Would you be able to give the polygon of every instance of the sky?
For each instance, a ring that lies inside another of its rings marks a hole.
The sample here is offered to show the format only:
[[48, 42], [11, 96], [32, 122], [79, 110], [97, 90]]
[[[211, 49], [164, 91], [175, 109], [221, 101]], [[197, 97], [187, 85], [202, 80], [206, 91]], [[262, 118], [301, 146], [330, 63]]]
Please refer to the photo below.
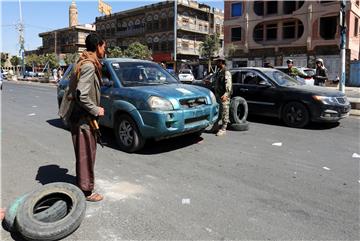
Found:
[[[42, 0], [21, 0], [22, 17], [25, 28], [24, 34], [25, 38], [25, 50], [32, 50], [36, 49], [42, 45], [42, 41], [39, 36], [39, 33], [61, 28], [68, 27], [69, 21], [68, 13], [71, 0], [58, 1]], [[18, 55], [20, 45], [18, 44], [19, 36], [16, 27], [20, 19], [19, 0], [0, 0], [0, 5], [1, 19], [0, 24], [1, 28], [0, 35], [0, 52], [7, 52], [13, 55]], [[83, 0], [76, 0], [76, 4], [78, 9], [78, 20], [79, 24], [94, 23], [97, 16], [101, 16], [97, 9], [98, 1], [96, 0], [87, 1]], [[118, 0], [116, 1], [106, 0], [103, 2], [110, 4], [112, 7], [113, 13], [146, 5], [162, 1], [160, 0]], [[198, 2], [207, 4], [216, 8], [223, 9], [224, 1], [218, 0], [198, 0]]]

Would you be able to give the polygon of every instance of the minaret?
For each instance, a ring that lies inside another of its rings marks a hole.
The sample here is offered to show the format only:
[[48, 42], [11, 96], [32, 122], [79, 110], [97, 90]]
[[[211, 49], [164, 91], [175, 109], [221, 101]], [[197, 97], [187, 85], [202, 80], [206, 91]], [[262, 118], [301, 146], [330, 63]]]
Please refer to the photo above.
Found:
[[77, 7], [75, 1], [76, 0], [72, 0], [71, 6], [69, 8], [69, 27], [77, 26], [78, 24], [78, 14]]

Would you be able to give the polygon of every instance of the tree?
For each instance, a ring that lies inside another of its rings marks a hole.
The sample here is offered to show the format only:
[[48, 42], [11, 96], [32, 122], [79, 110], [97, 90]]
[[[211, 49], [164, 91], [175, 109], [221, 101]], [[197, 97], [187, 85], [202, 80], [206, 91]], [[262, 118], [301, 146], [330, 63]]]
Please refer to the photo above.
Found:
[[138, 42], [133, 42], [135, 43], [130, 44], [126, 50], [124, 51], [124, 55], [127, 57], [139, 59], [152, 60], [152, 56], [151, 58], [152, 53], [151, 50], [149, 50], [147, 46], [142, 44]]
[[230, 43], [226, 48], [226, 57], [230, 57], [234, 56], [235, 52], [236, 52], [237, 48], [234, 44]]
[[46, 63], [47, 61], [51, 70], [52, 69], [58, 67], [59, 65], [57, 57], [54, 53], [50, 53], [52, 54], [45, 54], [44, 58]]
[[199, 49], [201, 56], [207, 59], [208, 59], [208, 72], [210, 72], [211, 68], [211, 58], [215, 57], [217, 55], [220, 48], [220, 43], [219, 36], [217, 35], [207, 35], [203, 43], [200, 44]]
[[66, 53], [64, 60], [67, 65], [71, 64], [76, 63], [79, 58], [79, 54], [75, 53], [68, 53], [67, 55]]
[[15, 67], [19, 65], [21, 61], [20, 62], [20, 58], [17, 56], [12, 56], [10, 60], [10, 61], [13, 67], [14, 66]]
[[108, 53], [107, 57], [110, 58], [114, 58], [123, 57], [124, 55], [123, 50], [122, 52], [121, 48], [116, 46], [117, 47], [111, 48], [108, 49]]
[[32, 67], [37, 65], [40, 64], [40, 60], [39, 56], [35, 54], [32, 54], [25, 57], [25, 63], [27, 67]]
[[4, 66], [8, 56], [6, 53], [1, 53], [1, 67], [5, 67]]

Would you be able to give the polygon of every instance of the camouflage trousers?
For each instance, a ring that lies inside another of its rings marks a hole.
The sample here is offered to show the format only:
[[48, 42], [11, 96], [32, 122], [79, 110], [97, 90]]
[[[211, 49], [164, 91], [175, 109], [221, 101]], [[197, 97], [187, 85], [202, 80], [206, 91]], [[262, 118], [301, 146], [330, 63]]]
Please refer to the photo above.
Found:
[[216, 123], [218, 125], [220, 118], [222, 122], [222, 126], [226, 128], [227, 124], [231, 121], [229, 121], [230, 103], [230, 100], [223, 102], [219, 99], [218, 98], [219, 108], [219, 115], [218, 119]]

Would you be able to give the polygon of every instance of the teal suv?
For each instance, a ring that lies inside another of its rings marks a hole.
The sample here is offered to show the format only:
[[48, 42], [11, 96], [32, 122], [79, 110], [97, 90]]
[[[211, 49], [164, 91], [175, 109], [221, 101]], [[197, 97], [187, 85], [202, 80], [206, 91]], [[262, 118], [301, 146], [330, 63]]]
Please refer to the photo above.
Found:
[[[147, 139], [152, 139], [159, 140], [192, 133], [200, 135], [206, 127], [215, 122], [218, 116], [218, 106], [214, 94], [208, 89], [198, 86], [182, 84], [168, 72], [156, 63], [149, 61], [119, 58], [103, 60], [103, 69], [101, 95], [101, 104], [105, 109], [105, 116], [100, 119], [100, 124], [114, 129], [116, 138], [120, 149], [127, 152], [134, 152], [140, 150]], [[74, 71], [73, 65], [70, 65], [58, 85], [58, 103], [60, 103], [65, 89], [68, 86], [70, 74]]]

